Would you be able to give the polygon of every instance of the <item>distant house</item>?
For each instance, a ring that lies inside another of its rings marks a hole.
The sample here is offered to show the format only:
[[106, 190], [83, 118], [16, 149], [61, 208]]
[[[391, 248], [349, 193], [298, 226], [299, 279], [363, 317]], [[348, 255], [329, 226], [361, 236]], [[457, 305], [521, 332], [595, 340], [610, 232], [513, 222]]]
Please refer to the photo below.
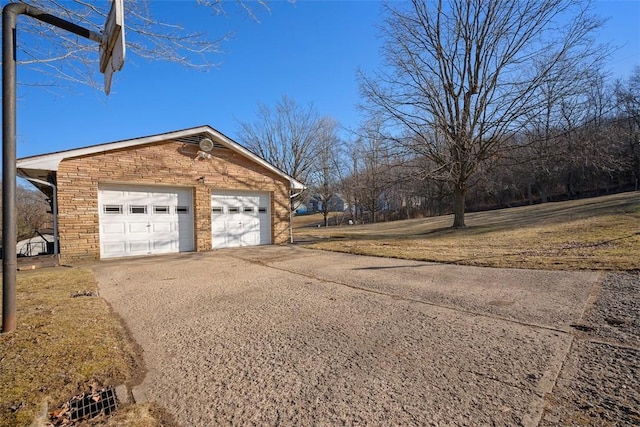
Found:
[[309, 210], [309, 207], [304, 203], [299, 203], [295, 209], [295, 213], [301, 215], [307, 214], [309, 213], [313, 213], [313, 211]]
[[329, 211], [334, 212], [343, 212], [348, 209], [348, 205], [344, 198], [340, 195], [339, 194], [335, 194], [330, 197], [330, 198], [328, 202]]
[[[338, 194], [333, 194], [329, 199], [327, 203], [329, 212], [343, 212], [348, 209], [348, 204], [342, 196]], [[323, 209], [323, 202], [319, 196], [313, 196], [309, 202], [309, 205], [313, 207], [315, 212], [322, 211]]]
[[30, 181], [50, 198], [57, 194], [60, 257], [63, 262], [164, 253], [207, 250], [230, 247], [286, 243], [290, 235], [290, 195], [305, 188], [302, 184], [208, 125], [183, 130], [18, 159], [18, 175]]

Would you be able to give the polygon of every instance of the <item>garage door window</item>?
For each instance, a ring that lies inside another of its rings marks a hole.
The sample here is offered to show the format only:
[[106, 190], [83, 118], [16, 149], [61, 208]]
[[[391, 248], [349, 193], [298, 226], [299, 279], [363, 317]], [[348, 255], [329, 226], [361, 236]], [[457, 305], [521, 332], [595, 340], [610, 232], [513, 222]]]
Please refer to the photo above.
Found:
[[103, 207], [103, 211], [105, 214], [114, 215], [121, 214], [123, 213], [123, 209], [122, 205], [104, 205]]
[[228, 209], [228, 213], [231, 214], [235, 214], [239, 213], [240, 209], [237, 207], [229, 207]]
[[215, 215], [219, 215], [223, 214], [223, 207], [212, 207], [212, 214]]
[[147, 214], [147, 206], [145, 205], [131, 205], [130, 204], [129, 209], [130, 214]]
[[247, 214], [253, 214], [254, 212], [254, 208], [252, 207], [244, 207], [243, 212]]
[[168, 214], [170, 213], [169, 206], [154, 206], [153, 209], [154, 214]]
[[176, 213], [179, 214], [189, 214], [189, 207], [187, 206], [177, 206], [176, 209]]
[[259, 207], [258, 210], [259, 213], [262, 214], [266, 214], [267, 212], [267, 208], [265, 207]]

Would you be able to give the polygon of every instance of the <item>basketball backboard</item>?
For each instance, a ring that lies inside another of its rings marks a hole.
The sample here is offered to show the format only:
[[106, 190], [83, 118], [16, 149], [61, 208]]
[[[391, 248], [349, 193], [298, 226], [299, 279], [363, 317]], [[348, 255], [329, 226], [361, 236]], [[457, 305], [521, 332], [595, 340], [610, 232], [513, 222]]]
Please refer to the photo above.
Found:
[[111, 9], [107, 18], [104, 29], [100, 46], [100, 70], [104, 75], [105, 82], [104, 85], [106, 94], [109, 95], [113, 73], [122, 69], [125, 59], [125, 53], [126, 49], [125, 45], [124, 26], [124, 0], [112, 0]]

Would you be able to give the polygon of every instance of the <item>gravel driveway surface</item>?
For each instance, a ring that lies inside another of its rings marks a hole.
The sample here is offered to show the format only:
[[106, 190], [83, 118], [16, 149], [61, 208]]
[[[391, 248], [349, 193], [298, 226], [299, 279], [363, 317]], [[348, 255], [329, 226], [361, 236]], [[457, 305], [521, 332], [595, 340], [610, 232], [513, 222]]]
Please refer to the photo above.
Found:
[[183, 426], [238, 425], [537, 425], [542, 421], [549, 425], [562, 418], [557, 413], [545, 414], [544, 406], [562, 406], [562, 399], [551, 400], [565, 360], [579, 371], [580, 358], [571, 359], [572, 348], [592, 342], [578, 339], [575, 327], [589, 323], [591, 313], [598, 317], [596, 300], [605, 290], [602, 274], [586, 272], [556, 272], [476, 268], [314, 251], [292, 246], [271, 246], [126, 260], [104, 261], [93, 267], [102, 295], [122, 317], [142, 349], [148, 372], [135, 394], [161, 403]]

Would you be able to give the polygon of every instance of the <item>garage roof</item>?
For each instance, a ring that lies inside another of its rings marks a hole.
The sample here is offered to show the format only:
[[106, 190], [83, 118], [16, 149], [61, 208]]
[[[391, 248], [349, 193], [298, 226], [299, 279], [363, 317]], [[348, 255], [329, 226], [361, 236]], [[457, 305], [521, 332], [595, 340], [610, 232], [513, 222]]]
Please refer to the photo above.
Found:
[[[17, 167], [18, 175], [28, 180], [38, 180], [47, 181], [52, 172], [57, 172], [60, 162], [65, 159], [142, 145], [165, 141], [172, 141], [197, 144], [204, 137], [211, 138], [215, 144], [232, 150], [259, 164], [267, 169], [288, 180], [293, 190], [302, 190], [306, 187], [302, 183], [291, 177], [260, 157], [256, 155], [208, 125], [160, 134], [102, 144], [22, 158], [17, 160]], [[50, 187], [31, 181], [34, 185], [47, 194], [50, 193]]]

